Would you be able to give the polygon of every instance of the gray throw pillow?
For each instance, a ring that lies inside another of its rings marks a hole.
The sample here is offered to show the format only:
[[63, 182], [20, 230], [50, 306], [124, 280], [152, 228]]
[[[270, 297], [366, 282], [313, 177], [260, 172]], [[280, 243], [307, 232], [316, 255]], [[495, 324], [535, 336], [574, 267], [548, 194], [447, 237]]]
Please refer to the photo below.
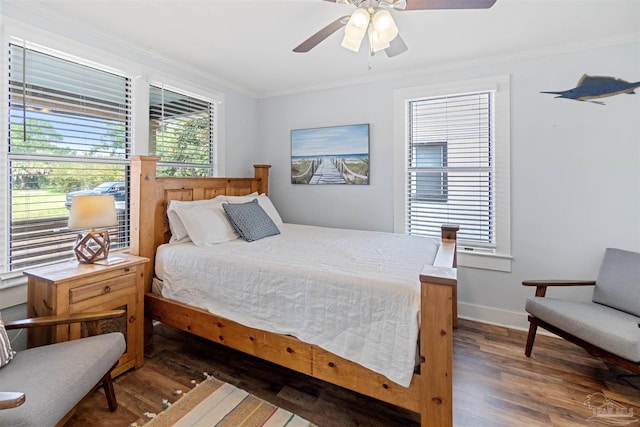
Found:
[[0, 368], [7, 364], [15, 357], [16, 353], [11, 347], [11, 344], [2, 320], [1, 315], [0, 316]]
[[259, 204], [257, 198], [250, 202], [238, 204], [223, 203], [222, 206], [227, 217], [236, 231], [245, 241], [250, 242], [281, 233], [275, 224], [269, 216]]
[[597, 303], [605, 305], [634, 315], [640, 317], [640, 253], [611, 248], [607, 248], [599, 272], [593, 294], [592, 300]]

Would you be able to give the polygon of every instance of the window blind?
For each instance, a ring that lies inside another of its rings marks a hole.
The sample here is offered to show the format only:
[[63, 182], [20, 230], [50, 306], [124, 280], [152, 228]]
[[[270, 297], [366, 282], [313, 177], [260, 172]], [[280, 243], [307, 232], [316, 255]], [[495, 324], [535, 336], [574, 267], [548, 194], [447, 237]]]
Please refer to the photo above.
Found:
[[71, 200], [75, 194], [114, 194], [120, 224], [110, 229], [112, 249], [128, 246], [128, 215], [127, 164], [131, 149], [130, 109], [131, 86], [128, 78], [37, 49], [11, 42], [9, 46], [8, 67], [9, 128], [6, 150], [6, 159], [9, 173], [7, 186], [8, 246], [2, 252], [2, 271], [12, 271], [73, 258], [72, 249], [78, 230], [70, 230], [67, 225]]
[[467, 246], [490, 249], [495, 247], [493, 133], [493, 106], [494, 92], [482, 92], [435, 97], [413, 100], [408, 103], [408, 137], [406, 189], [406, 230], [410, 234], [440, 237], [440, 226], [444, 223], [460, 224], [459, 240]]
[[212, 176], [215, 172], [215, 156], [216, 152], [215, 141], [215, 108], [212, 102], [160, 86], [151, 85], [149, 91], [150, 143], [150, 151], [161, 158], [158, 164], [158, 175], [171, 176]]

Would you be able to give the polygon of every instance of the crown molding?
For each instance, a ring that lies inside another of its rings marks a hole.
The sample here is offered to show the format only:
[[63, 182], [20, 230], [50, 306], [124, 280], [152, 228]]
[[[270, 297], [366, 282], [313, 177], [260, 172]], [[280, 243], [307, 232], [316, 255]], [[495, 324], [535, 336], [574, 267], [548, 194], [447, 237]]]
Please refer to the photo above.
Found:
[[500, 64], [576, 52], [605, 47], [634, 43], [640, 43], [640, 32], [635, 32], [610, 37], [553, 46], [486, 57], [474, 58], [460, 61], [412, 67], [410, 71], [396, 71], [361, 77], [354, 79], [348, 79], [295, 88], [285, 91], [263, 92], [259, 94], [259, 99], [291, 95], [307, 92], [335, 89], [343, 87], [362, 85], [391, 80], [408, 78], [441, 72], [466, 69], [483, 66]]

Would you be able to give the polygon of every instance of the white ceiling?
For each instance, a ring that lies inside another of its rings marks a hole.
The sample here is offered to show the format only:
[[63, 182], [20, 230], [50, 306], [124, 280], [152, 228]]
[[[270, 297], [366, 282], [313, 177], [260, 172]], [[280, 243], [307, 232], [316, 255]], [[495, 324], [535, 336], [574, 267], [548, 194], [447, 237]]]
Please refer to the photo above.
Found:
[[[307, 53], [293, 53], [292, 48], [335, 19], [352, 11], [354, 7], [318, 0], [20, 0], [21, 5], [28, 4], [48, 13], [67, 17], [91, 30], [97, 30], [160, 55], [176, 59], [225, 81], [257, 97], [261, 97], [344, 84], [348, 82], [370, 80], [441, 67], [450, 64], [559, 48], [563, 46], [579, 46], [603, 40], [637, 36], [640, 31], [640, 0], [498, 0], [492, 8], [484, 10], [393, 11], [393, 15], [409, 51], [391, 59], [382, 52], [371, 59], [366, 53], [366, 40], [358, 54], [340, 48], [341, 30]], [[372, 70], [367, 69], [371, 60]]]

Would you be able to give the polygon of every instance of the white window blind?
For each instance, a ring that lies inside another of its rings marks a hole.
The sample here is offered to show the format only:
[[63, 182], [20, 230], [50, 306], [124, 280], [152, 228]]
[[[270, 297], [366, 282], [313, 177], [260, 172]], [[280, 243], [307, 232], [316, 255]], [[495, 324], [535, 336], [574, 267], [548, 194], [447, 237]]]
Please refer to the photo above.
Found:
[[151, 85], [149, 95], [150, 151], [161, 158], [158, 164], [158, 175], [171, 176], [211, 176], [215, 174], [216, 157], [215, 118], [215, 104], [206, 100], [165, 88], [160, 85]]
[[128, 215], [127, 164], [131, 149], [130, 114], [131, 88], [129, 79], [38, 48], [11, 42], [8, 57], [8, 90], [9, 124], [5, 155], [9, 175], [6, 183], [8, 240], [3, 250], [0, 270], [7, 272], [73, 258], [72, 246], [78, 230], [69, 230], [67, 225], [71, 200], [75, 194], [114, 194], [120, 224], [110, 229], [112, 250], [128, 246]]
[[463, 244], [474, 247], [491, 249], [495, 248], [495, 227], [493, 137], [494, 122], [493, 91], [478, 92], [418, 99], [408, 102], [408, 128], [406, 192], [406, 229], [409, 234], [439, 237], [441, 224], [452, 223], [460, 226], [458, 237]]

